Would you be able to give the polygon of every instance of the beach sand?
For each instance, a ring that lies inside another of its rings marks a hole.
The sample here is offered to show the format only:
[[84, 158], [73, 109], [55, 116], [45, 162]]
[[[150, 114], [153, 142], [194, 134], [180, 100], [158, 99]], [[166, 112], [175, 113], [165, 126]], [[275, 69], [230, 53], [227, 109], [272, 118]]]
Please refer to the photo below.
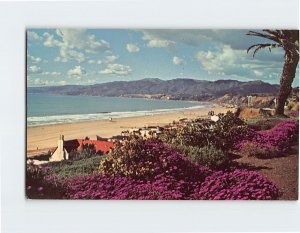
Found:
[[193, 109], [170, 113], [152, 115], [135, 117], [120, 118], [116, 118], [111, 121], [109, 120], [102, 120], [87, 122], [82, 122], [59, 124], [54, 125], [34, 126], [27, 127], [27, 155], [29, 157], [56, 147], [59, 135], [64, 135], [65, 140], [88, 137], [91, 139], [96, 139], [96, 135], [103, 137], [109, 137], [120, 134], [124, 130], [152, 125], [159, 126], [163, 126], [183, 118], [193, 119], [199, 117], [207, 117], [209, 111], [214, 111], [215, 114], [225, 112], [228, 110], [223, 107], [215, 106], [199, 109]]

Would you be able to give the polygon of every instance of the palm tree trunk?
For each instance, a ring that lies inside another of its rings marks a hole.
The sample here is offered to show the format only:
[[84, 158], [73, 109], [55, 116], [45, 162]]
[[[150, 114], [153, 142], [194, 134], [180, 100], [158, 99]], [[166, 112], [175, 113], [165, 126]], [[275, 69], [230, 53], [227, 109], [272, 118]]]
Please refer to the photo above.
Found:
[[299, 55], [297, 54], [293, 56], [292, 55], [288, 55], [285, 57], [285, 61], [282, 74], [281, 76], [279, 93], [277, 99], [277, 106], [275, 111], [275, 115], [284, 115], [284, 107], [287, 99], [292, 89], [292, 83], [295, 77], [296, 70], [298, 63], [299, 59]]

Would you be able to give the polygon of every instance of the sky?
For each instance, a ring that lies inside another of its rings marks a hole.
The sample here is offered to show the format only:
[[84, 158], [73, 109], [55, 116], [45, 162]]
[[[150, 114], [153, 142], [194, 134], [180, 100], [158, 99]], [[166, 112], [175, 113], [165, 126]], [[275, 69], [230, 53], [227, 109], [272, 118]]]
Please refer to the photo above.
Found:
[[[27, 29], [27, 86], [54, 86], [71, 84], [80, 85], [86, 85], [116, 81], [128, 81], [149, 78], [158, 78], [164, 80], [179, 78], [188, 78], [213, 81], [223, 79], [232, 79], [242, 81], [260, 80], [274, 84], [279, 84], [284, 60], [284, 51], [280, 48], [272, 49], [271, 53], [268, 49], [260, 50], [253, 59], [252, 53], [247, 54], [247, 48], [256, 43], [265, 43], [269, 40], [245, 35], [250, 30], [214, 30], [176, 29], [172, 30], [160, 29], [90, 29], [61, 28], [57, 29]], [[299, 79], [295, 78], [293, 86], [299, 86]], [[296, 78], [300, 76], [298, 69]]]

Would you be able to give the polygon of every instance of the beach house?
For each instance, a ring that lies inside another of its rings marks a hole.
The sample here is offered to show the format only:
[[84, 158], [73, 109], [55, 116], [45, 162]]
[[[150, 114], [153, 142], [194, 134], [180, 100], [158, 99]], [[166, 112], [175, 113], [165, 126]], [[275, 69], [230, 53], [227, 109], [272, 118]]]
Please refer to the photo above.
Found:
[[59, 139], [58, 140], [58, 145], [57, 147], [51, 156], [49, 160], [50, 161], [55, 161], [68, 160], [70, 157], [70, 152], [73, 151], [77, 151], [83, 148], [84, 145], [89, 145], [93, 144], [95, 146], [96, 154], [100, 151], [104, 153], [104, 154], [108, 153], [110, 149], [114, 147], [114, 146], [113, 142], [108, 141], [104, 140], [95, 140], [77, 139], [69, 140], [65, 141], [63, 135], [60, 135]]

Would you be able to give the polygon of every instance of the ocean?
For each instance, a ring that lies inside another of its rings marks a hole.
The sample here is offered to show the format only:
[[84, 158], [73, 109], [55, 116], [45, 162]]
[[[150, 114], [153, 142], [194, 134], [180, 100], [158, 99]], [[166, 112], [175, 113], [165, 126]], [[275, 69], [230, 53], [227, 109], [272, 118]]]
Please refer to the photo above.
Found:
[[138, 98], [105, 97], [95, 96], [70, 96], [47, 94], [37, 94], [27, 93], [27, 126], [33, 126], [55, 124], [63, 123], [89, 121], [100, 120], [104, 119], [140, 116], [164, 113], [180, 111], [186, 109], [204, 108], [206, 105], [201, 103], [188, 101], [166, 100], [161, 100]]

